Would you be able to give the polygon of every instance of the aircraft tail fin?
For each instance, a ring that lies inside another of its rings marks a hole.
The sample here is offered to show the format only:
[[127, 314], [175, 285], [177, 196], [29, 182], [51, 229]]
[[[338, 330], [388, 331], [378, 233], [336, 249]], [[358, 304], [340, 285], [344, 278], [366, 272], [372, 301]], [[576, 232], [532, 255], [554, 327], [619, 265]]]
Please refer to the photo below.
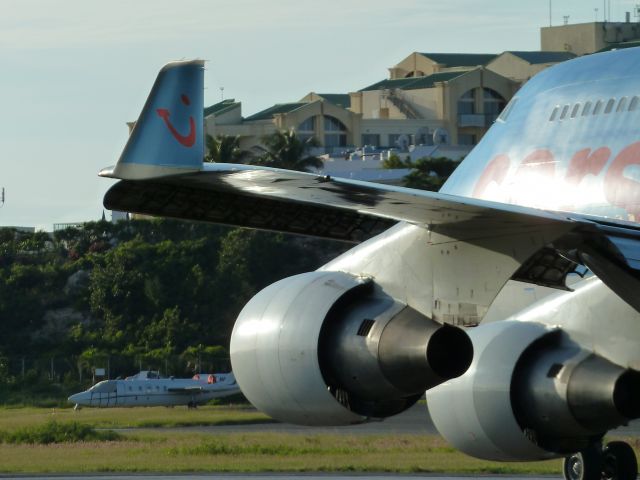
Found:
[[199, 60], [173, 62], [165, 65], [160, 71], [147, 100], [116, 165], [101, 171], [101, 176], [132, 180], [147, 179], [201, 170], [204, 154], [204, 121], [203, 117], [204, 61]]

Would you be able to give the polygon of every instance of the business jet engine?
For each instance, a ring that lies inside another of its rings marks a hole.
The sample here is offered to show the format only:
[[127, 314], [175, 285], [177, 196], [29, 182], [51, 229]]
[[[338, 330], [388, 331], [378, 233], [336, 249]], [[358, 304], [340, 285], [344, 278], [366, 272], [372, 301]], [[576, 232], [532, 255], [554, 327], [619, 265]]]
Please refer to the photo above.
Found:
[[538, 460], [564, 456], [588, 449], [601, 441], [606, 432], [640, 416], [640, 372], [619, 366], [577, 344], [562, 330], [534, 322], [503, 321], [479, 326], [470, 333], [476, 357], [464, 375], [427, 392], [427, 404], [434, 423], [441, 434], [455, 447], [475, 457], [503, 461]]
[[237, 320], [231, 337], [231, 361], [237, 381], [246, 397], [259, 409], [279, 420], [306, 425], [342, 425], [362, 422], [370, 418], [382, 418], [399, 413], [412, 405], [430, 388], [464, 373], [471, 363], [473, 355], [472, 344], [464, 331], [452, 326], [443, 326], [384, 293], [372, 280], [340, 272], [317, 271], [286, 278], [262, 290], [244, 307]]

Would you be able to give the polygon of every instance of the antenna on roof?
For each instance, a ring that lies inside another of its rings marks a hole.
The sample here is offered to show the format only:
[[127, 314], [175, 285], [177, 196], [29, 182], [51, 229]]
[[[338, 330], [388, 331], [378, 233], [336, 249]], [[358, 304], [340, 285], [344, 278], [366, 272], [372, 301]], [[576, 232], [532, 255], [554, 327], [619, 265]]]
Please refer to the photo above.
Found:
[[564, 25], [568, 25], [569, 17], [571, 16], [567, 15], [563, 15]]

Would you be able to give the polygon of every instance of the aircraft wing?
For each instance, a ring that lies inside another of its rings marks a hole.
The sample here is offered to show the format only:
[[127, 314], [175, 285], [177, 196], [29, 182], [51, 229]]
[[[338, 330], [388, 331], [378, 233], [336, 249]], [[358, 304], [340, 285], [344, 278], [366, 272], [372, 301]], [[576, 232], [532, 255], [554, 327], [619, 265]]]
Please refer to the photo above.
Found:
[[[413, 189], [264, 167], [234, 164], [204, 164], [203, 169], [195, 172], [157, 177], [143, 180], [121, 180], [105, 194], [104, 205], [109, 209], [321, 237], [357, 243], [380, 233], [400, 220], [429, 230], [429, 245], [438, 245], [459, 241], [476, 244], [486, 250], [514, 257], [519, 265], [511, 278], [564, 289], [564, 278], [578, 264], [587, 265], [615, 291], [640, 311], [640, 302], [635, 294], [640, 281], [640, 230], [631, 224], [608, 222], [582, 215], [549, 211]], [[531, 243], [530, 248], [513, 255], [511, 245]], [[101, 176], [114, 177], [112, 169], [101, 171]]]
[[[545, 225], [575, 225], [575, 220], [565, 215], [492, 202], [400, 187], [272, 168], [234, 164], [205, 164], [202, 171], [142, 180], [124, 180], [113, 186], [105, 195], [104, 204], [107, 209], [202, 221], [321, 237], [357, 243], [386, 229], [398, 221], [404, 221], [435, 231], [446, 232], [461, 241], [535, 229]], [[102, 176], [113, 176], [110, 169], [101, 172]]]

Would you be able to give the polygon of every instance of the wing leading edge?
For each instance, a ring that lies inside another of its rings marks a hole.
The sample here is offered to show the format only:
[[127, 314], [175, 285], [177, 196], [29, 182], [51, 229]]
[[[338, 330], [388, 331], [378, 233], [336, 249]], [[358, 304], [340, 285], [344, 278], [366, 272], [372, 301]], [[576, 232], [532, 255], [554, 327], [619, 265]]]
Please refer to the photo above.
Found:
[[[563, 215], [534, 209], [438, 193], [271, 168], [236, 164], [205, 164], [203, 170], [193, 173], [168, 176], [141, 181], [125, 180], [114, 185], [105, 195], [104, 204], [106, 208], [145, 214], [204, 221], [323, 237], [357, 243], [384, 230], [399, 220], [446, 234], [460, 240], [498, 236], [549, 225], [570, 227], [576, 225], [576, 220]], [[109, 172], [100, 172], [104, 176], [111, 176]]]

